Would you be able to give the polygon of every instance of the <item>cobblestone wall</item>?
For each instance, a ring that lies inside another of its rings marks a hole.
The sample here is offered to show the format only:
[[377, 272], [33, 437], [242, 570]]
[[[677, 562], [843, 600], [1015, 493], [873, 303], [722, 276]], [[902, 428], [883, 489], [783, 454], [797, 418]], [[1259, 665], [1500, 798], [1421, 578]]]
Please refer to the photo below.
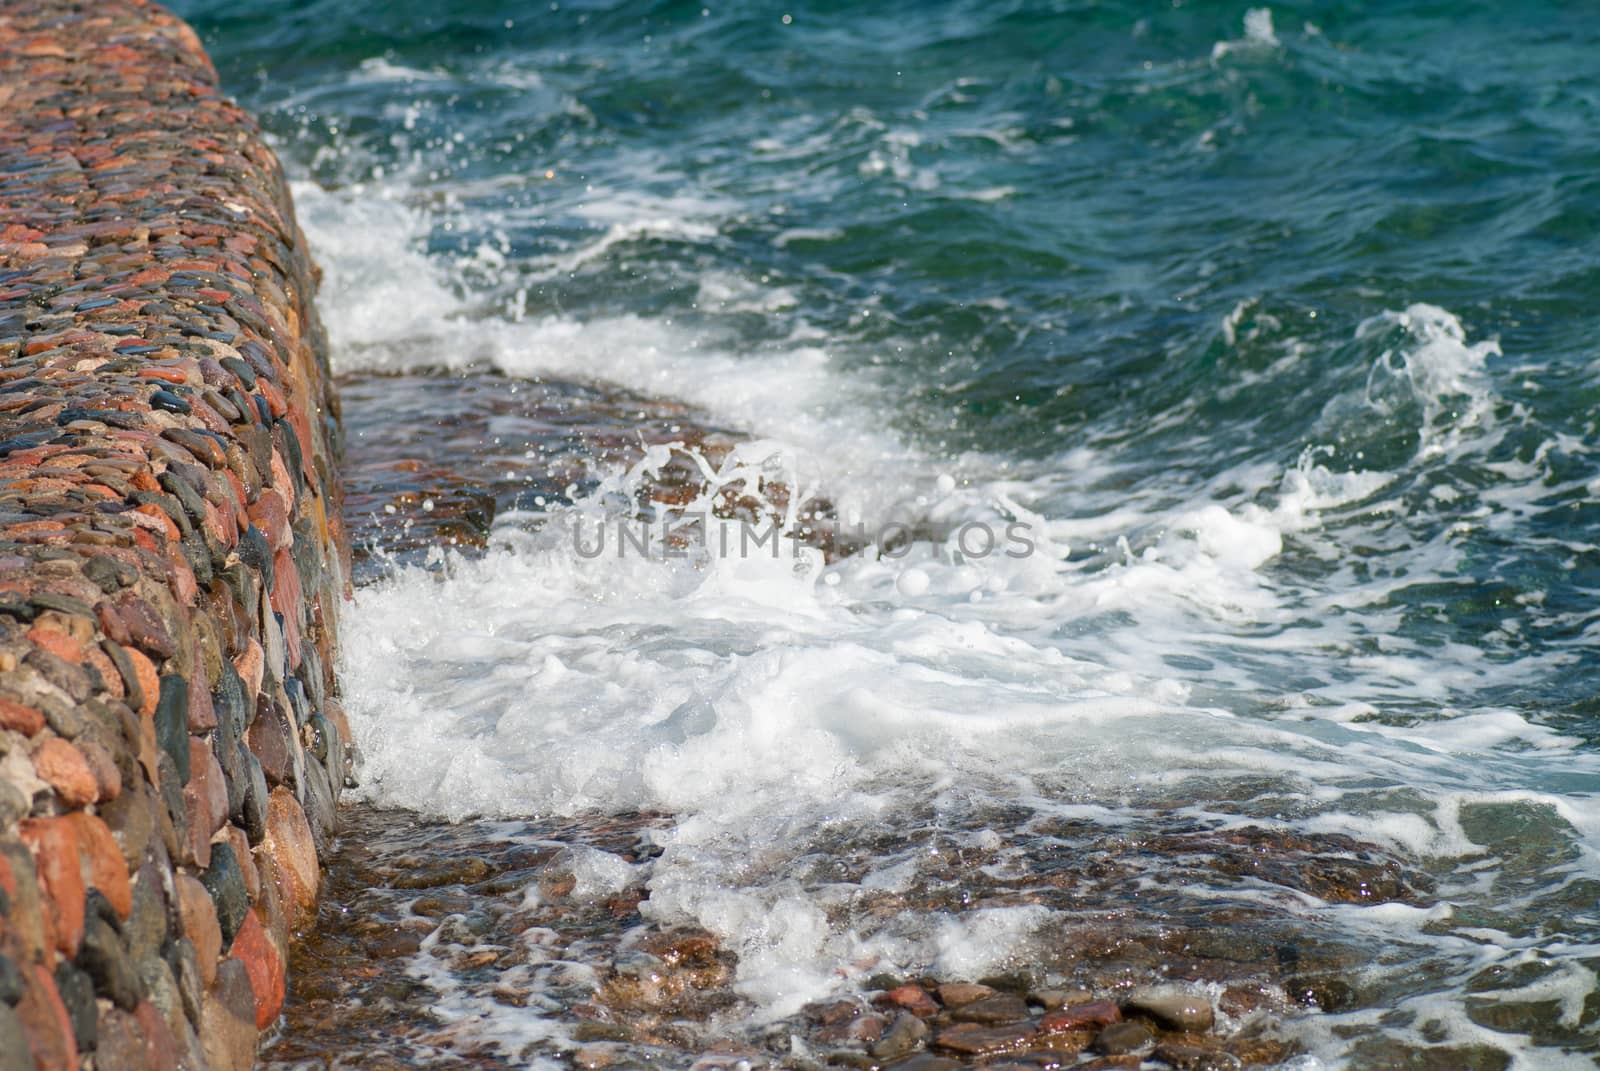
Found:
[[162, 9], [133, 0], [0, 2], [0, 1068], [248, 1068], [259, 1036], [280, 1014], [290, 933], [314, 919], [319, 857], [333, 831], [349, 736], [331, 678], [335, 614], [346, 587], [337, 472], [338, 417], [312, 297], [316, 281], [278, 164], [249, 117], [220, 93], [215, 73], [191, 29]]

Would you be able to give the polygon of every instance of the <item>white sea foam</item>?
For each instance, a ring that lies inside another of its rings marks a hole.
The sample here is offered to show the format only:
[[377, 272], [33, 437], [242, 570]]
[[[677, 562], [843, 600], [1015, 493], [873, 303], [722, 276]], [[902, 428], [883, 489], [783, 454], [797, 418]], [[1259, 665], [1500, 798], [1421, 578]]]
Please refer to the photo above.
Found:
[[1216, 63], [1230, 54], [1243, 51], [1274, 49], [1280, 47], [1281, 43], [1276, 34], [1272, 14], [1270, 8], [1252, 8], [1245, 13], [1243, 21], [1244, 37], [1240, 39], [1220, 41], [1214, 44], [1211, 56], [1212, 62]]
[[[305, 223], [325, 261], [324, 300], [330, 334], [339, 342], [333, 359], [339, 371], [485, 367], [520, 376], [560, 376], [609, 382], [698, 405], [718, 419], [747, 428], [778, 428], [806, 465], [805, 483], [826, 482], [840, 508], [862, 517], [886, 515], [904, 493], [935, 477], [928, 462], [914, 456], [890, 435], [872, 433], [873, 420], [857, 420], [839, 411], [840, 384], [827, 351], [811, 344], [788, 344], [741, 356], [719, 337], [694, 333], [666, 321], [624, 315], [582, 321], [557, 314], [519, 319], [478, 316], [467, 298], [453, 289], [437, 264], [416, 248], [425, 217], [400, 201], [355, 190], [330, 193], [303, 182], [294, 189]], [[607, 228], [595, 242], [562, 259], [571, 268], [602, 256], [625, 235], [668, 234], [697, 239], [715, 234], [711, 203], [700, 201], [659, 202], [609, 198], [586, 211]], [[750, 301], [758, 286], [717, 272], [702, 282], [703, 293], [713, 301], [723, 296]], [[861, 475], [854, 485], [841, 478], [846, 471]], [[781, 307], [784, 295], [762, 291]]]

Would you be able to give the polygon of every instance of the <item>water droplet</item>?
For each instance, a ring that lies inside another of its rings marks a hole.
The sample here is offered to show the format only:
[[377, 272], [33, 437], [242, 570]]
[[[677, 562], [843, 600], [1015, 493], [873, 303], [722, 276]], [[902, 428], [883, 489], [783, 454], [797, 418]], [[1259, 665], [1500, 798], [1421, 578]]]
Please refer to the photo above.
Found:
[[897, 588], [902, 595], [911, 599], [927, 593], [930, 585], [930, 580], [927, 573], [918, 568], [910, 568], [901, 573], [896, 582]]

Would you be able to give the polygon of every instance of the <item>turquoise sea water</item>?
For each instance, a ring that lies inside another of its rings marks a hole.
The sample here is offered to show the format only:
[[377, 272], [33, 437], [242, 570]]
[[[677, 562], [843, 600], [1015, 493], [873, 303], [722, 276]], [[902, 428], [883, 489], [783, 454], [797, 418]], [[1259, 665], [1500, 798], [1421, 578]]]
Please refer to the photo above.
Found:
[[[1240, 819], [1371, 838], [1441, 883], [1425, 918], [1378, 914], [1323, 922], [1361, 935], [1397, 975], [1305, 1035], [1311, 1056], [1337, 1066], [1366, 1035], [1500, 1048], [1522, 1067], [1584, 1066], [1598, 1049], [1600, 937], [1600, 702], [1596, 702], [1600, 501], [1600, 19], [1584, 5], [1549, 3], [900, 2], [896, 3], [312, 3], [182, 2], [232, 89], [277, 140], [329, 284], [322, 299], [342, 369], [493, 368], [509, 374], [594, 379], [694, 404], [722, 423], [790, 444], [828, 493], [868, 516], [909, 508], [930, 534], [907, 564], [848, 565], [823, 608], [766, 586], [666, 591], [628, 571], [602, 579], [507, 537], [489, 558], [437, 588], [405, 571], [357, 603], [349, 677], [357, 722], [421, 699], [460, 715], [405, 746], [437, 746], [439, 774], [411, 779], [369, 738], [376, 799], [445, 815], [650, 807], [717, 821], [740, 848], [684, 836], [650, 878], [663, 906], [731, 936], [746, 918], [709, 894], [718, 850], [805, 854], [777, 819], [826, 811], [831, 792], [887, 800], [922, 777], [1003, 800], [1063, 799], [1143, 822], [1157, 802], [1208, 822]], [[816, 996], [816, 973], [846, 939], [904, 967], [954, 953], [909, 923], [887, 936], [833, 916], [830, 935], [750, 961], [749, 999], [771, 1008], [784, 986]], [[1045, 553], [1009, 574], [952, 561], [944, 534], [974, 516], [1030, 517], [1050, 533]], [[911, 758], [829, 718], [840, 702], [871, 723], [875, 702], [818, 685], [839, 673], [866, 697], [909, 692], [938, 737]], [[729, 755], [761, 737], [798, 772], [745, 809], [651, 781], [694, 778], [737, 791]], [[524, 688], [574, 688], [585, 716], [547, 736]], [[739, 886], [773, 912], [816, 892], [799, 869]], [[994, 938], [1012, 956], [1027, 924]], [[993, 724], [957, 717], [993, 705]], [[784, 678], [783, 702], [757, 688]]]

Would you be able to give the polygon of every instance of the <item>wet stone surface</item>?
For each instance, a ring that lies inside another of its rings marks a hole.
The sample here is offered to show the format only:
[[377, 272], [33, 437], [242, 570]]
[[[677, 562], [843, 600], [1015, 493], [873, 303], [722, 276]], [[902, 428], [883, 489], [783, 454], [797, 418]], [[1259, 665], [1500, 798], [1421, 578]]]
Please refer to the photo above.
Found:
[[[357, 580], [371, 579], [393, 565], [425, 562], [430, 550], [447, 547], [468, 553], [485, 546], [494, 521], [513, 513], [528, 515], [529, 521], [594, 489], [598, 474], [634, 464], [648, 445], [680, 443], [716, 464], [739, 439], [734, 433], [714, 428], [687, 406], [582, 383], [512, 379], [488, 372], [472, 373], [344, 376], [338, 385], [348, 413], [345, 468], [350, 489], [346, 504]], [[687, 453], [675, 459], [651, 490], [658, 502], [694, 498], [703, 484]]]
[[[396, 566], [429, 564], [441, 550], [470, 555], [484, 550], [497, 522], [537, 529], [552, 512], [594, 492], [602, 477], [638, 464], [649, 447], [669, 447], [670, 458], [638, 488], [630, 507], [637, 519], [655, 525], [676, 508], [704, 501], [711, 488], [706, 471], [716, 472], [745, 436], [717, 426], [691, 406], [589, 382], [511, 378], [488, 370], [433, 374], [345, 375], [337, 383], [345, 413], [345, 512], [357, 583], [370, 582]], [[749, 520], [761, 528], [788, 506], [790, 489], [779, 480], [733, 476], [720, 480], [711, 501], [717, 517]], [[848, 543], [826, 497], [815, 496], [800, 504], [795, 529], [830, 560], [859, 548]]]
[[[1234, 1068], [1277, 1066], [1300, 1050], [1288, 1025], [1308, 1011], [1296, 972], [1319, 971], [1351, 989], [1360, 964], [1331, 944], [1319, 945], [1292, 912], [1186, 911], [1164, 901], [1130, 909], [1079, 911], [1060, 891], [1062, 868], [996, 881], [981, 852], [953, 859], [941, 874], [862, 913], [961, 901], [973, 906], [1028, 900], [1063, 910], [1064, 922], [1035, 959], [999, 976], [973, 979], [873, 974], [795, 1015], [755, 1027], [736, 985], [737, 961], [710, 933], [648, 917], [648, 877], [655, 832], [671, 827], [670, 815], [620, 815], [545, 822], [470, 821], [454, 825], [356, 804], [346, 809], [346, 828], [330, 859], [331, 880], [314, 930], [295, 949], [284, 1029], [266, 1053], [269, 1067], [520, 1067], [537, 1058], [577, 1067], [726, 1066], [901, 1068], [973, 1066]], [[598, 848], [637, 868], [636, 881], [594, 894], [580, 886], [572, 865], [574, 847]], [[1140, 847], [1124, 853], [1078, 852], [1077, 879], [1138, 881]], [[1322, 857], [1330, 865], [1353, 865], [1337, 847]], [[1202, 838], [1189, 840], [1197, 868]]]

